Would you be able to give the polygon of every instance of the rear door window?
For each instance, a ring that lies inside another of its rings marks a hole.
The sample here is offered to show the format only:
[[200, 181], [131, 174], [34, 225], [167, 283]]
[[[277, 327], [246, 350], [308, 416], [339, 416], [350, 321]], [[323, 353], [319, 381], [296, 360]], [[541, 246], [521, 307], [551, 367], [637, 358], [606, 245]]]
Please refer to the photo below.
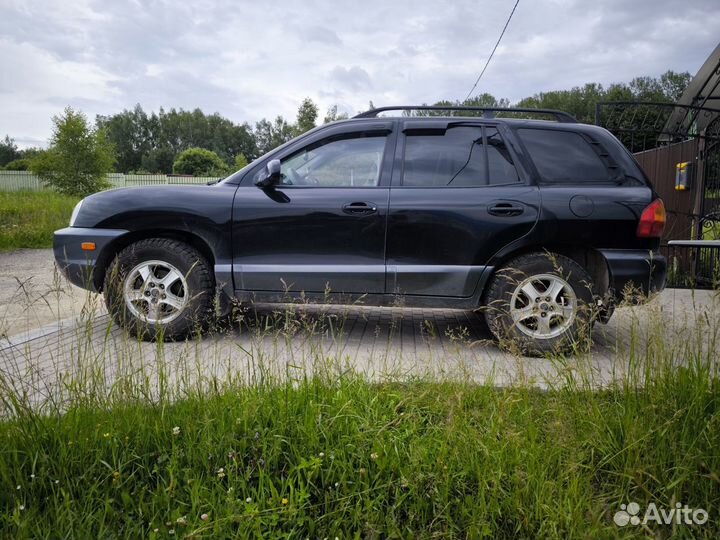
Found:
[[603, 183], [608, 183], [613, 181], [612, 175], [596, 151], [582, 135], [568, 131], [541, 129], [518, 129], [517, 133], [528, 151], [538, 171], [541, 183], [546, 184]]
[[496, 128], [488, 127], [484, 129], [480, 126], [455, 126], [435, 133], [414, 133], [410, 131], [406, 136], [402, 185], [408, 187], [478, 187], [519, 182], [519, 177], [512, 158], [502, 138]]

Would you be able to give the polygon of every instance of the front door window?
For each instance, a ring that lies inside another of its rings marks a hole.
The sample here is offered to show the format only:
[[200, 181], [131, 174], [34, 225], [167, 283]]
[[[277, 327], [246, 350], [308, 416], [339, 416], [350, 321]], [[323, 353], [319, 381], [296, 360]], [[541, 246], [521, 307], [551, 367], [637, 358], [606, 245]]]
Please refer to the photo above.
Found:
[[386, 136], [376, 136], [334, 140], [304, 149], [282, 161], [281, 170], [281, 185], [290, 186], [347, 187], [374, 187], [379, 184], [380, 172], [385, 146]]

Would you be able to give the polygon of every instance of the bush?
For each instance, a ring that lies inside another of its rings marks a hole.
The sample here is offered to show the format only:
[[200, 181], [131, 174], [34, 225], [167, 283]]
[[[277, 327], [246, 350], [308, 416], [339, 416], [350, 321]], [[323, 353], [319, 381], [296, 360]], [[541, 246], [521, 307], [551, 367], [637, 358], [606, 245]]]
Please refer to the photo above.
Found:
[[227, 166], [223, 160], [215, 152], [201, 148], [191, 148], [182, 152], [175, 161], [173, 167], [174, 174], [185, 174], [195, 176], [223, 176], [227, 174]]
[[30, 163], [31, 163], [30, 159], [20, 158], [22, 159], [17, 159], [12, 161], [5, 165], [4, 170], [11, 171], [28, 171], [30, 168]]

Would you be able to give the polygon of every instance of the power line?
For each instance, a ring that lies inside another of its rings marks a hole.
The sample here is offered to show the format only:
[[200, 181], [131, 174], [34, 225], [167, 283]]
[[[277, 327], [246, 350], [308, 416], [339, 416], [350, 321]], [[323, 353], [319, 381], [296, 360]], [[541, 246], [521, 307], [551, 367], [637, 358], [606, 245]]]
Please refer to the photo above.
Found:
[[517, 0], [509, 16], [497, 41], [487, 61], [480, 74], [475, 82], [473, 86], [463, 101], [467, 101], [470, 96], [477, 86], [482, 77], [486, 70], [495, 52], [498, 47], [511, 20], [519, 3], [520, 0]]

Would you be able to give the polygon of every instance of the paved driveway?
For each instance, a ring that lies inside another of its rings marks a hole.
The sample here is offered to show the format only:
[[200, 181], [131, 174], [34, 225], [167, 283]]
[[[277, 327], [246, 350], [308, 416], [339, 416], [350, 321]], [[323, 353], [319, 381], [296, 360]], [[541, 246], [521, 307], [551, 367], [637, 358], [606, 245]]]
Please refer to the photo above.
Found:
[[9, 327], [21, 331], [0, 342], [0, 372], [20, 385], [51, 393], [63, 380], [99, 372], [109, 392], [119, 380], [131, 385], [156, 378], [172, 381], [180, 391], [199, 381], [212, 384], [235, 379], [254, 381], [264, 377], [301, 377], [319, 370], [340, 374], [350, 369], [372, 378], [417, 376], [471, 379], [501, 385], [530, 382], [541, 386], [560, 383], [571, 373], [581, 372], [593, 385], [602, 386], [627, 375], [637, 358], [652, 351], [682, 347], [704, 337], [695, 324], [709, 325], [720, 311], [718, 295], [707, 291], [666, 290], [646, 306], [620, 308], [607, 326], [599, 324], [593, 329], [593, 353], [551, 360], [518, 357], [498, 349], [482, 319], [476, 313], [456, 310], [381, 308], [354, 306], [257, 306], [242, 313], [224, 329], [188, 342], [159, 344], [138, 342], [111, 323], [98, 296], [88, 295], [53, 276], [51, 252], [45, 250], [0, 255], [2, 266], [0, 293], [3, 302], [12, 297], [17, 303], [5, 308], [11, 315]]
[[36, 329], [37, 327], [55, 323], [59, 320], [78, 316], [88, 296], [86, 291], [72, 286], [55, 269], [52, 250], [24, 249], [11, 252], [0, 252], [0, 338], [14, 335]]

